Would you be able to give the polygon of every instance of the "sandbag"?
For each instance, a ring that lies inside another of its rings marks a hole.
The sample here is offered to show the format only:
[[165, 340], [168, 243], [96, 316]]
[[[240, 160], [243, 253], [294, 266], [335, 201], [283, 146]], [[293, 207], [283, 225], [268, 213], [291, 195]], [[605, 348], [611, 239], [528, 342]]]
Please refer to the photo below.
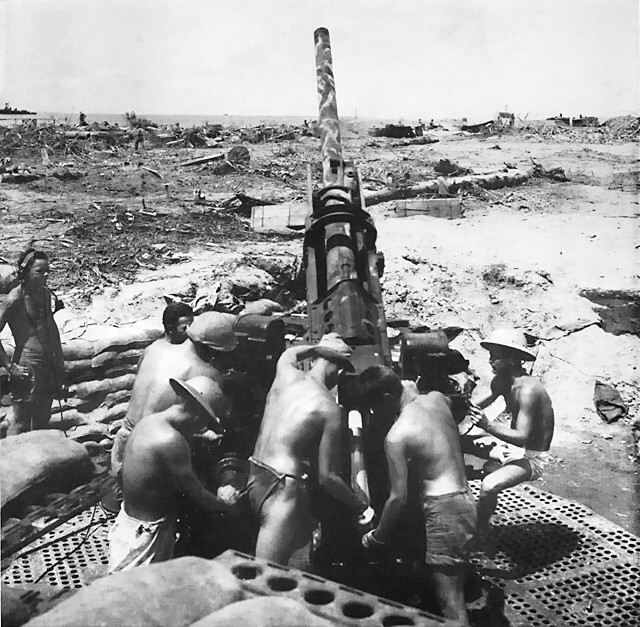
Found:
[[93, 441], [97, 443], [103, 440], [108, 435], [110, 430], [108, 426], [98, 423], [89, 425], [89, 424], [74, 426], [66, 431], [67, 436], [77, 442], [84, 443], [88, 441]]
[[119, 390], [109, 394], [102, 392], [83, 398], [71, 397], [58, 403], [54, 403], [52, 407], [52, 415], [55, 414], [75, 410], [80, 413], [89, 413], [101, 407], [108, 409], [122, 403], [125, 403], [129, 401], [131, 394], [130, 390]]
[[178, 627], [187, 626], [231, 603], [241, 600], [244, 594], [241, 585], [226, 567], [214, 561], [189, 556], [169, 561], [118, 572], [95, 581], [49, 611], [26, 624], [30, 627]]
[[113, 367], [107, 368], [105, 370], [101, 369], [98, 372], [104, 371], [104, 378], [114, 378], [123, 376], [127, 374], [137, 374], [137, 363], [133, 364], [118, 364]]
[[80, 412], [76, 409], [68, 409], [61, 412], [52, 412], [51, 420], [48, 426], [52, 429], [58, 429], [60, 428], [67, 429], [72, 426], [86, 424], [88, 421], [89, 414]]
[[99, 408], [87, 416], [90, 423], [101, 423], [106, 424], [122, 418], [126, 415], [129, 403], [127, 402], [123, 402], [108, 408]]
[[92, 359], [79, 359], [72, 361], [65, 361], [64, 365], [67, 376], [72, 376], [77, 373], [83, 371], [92, 370]]
[[119, 390], [108, 394], [105, 398], [103, 403], [105, 406], [110, 408], [121, 403], [129, 401], [131, 396], [131, 390]]
[[51, 411], [52, 415], [63, 412], [74, 410], [85, 412], [96, 408], [102, 404], [105, 400], [107, 395], [104, 393], [94, 395], [86, 399], [83, 399], [72, 396], [66, 399], [62, 399], [53, 403]]
[[92, 395], [101, 392], [112, 393], [121, 390], [130, 390], [133, 386], [135, 379], [135, 374], [126, 374], [121, 376], [107, 379], [95, 380], [85, 382], [70, 386], [70, 392], [79, 398], [87, 398]]
[[19, 283], [16, 266], [4, 263], [0, 263], [0, 294], [8, 294]]
[[118, 335], [113, 335], [97, 342], [95, 354], [97, 356], [105, 352], [116, 351], [126, 351], [132, 349], [142, 349], [144, 348], [163, 335], [164, 331], [162, 327], [153, 328], [121, 331]]
[[330, 627], [332, 623], [312, 613], [301, 603], [287, 597], [273, 596], [271, 597], [259, 597], [234, 603], [194, 623], [191, 627], [227, 627], [231, 626], [254, 627]]
[[31, 616], [31, 612], [27, 604], [23, 601], [21, 597], [24, 591], [18, 590], [3, 583], [1, 585], [1, 618], [0, 622], [3, 627], [19, 627], [28, 621]]
[[115, 365], [120, 363], [137, 364], [138, 361], [143, 351], [140, 349], [129, 349], [131, 350], [117, 351], [107, 351], [100, 354], [91, 359], [91, 367], [96, 368]]
[[122, 403], [128, 402], [131, 397], [131, 390], [117, 390], [108, 394], [105, 392], [99, 392], [85, 398], [77, 398], [73, 396], [58, 403], [54, 403], [51, 409], [51, 414], [56, 414], [74, 409], [81, 413], [85, 414], [91, 412], [101, 406], [108, 409]]
[[74, 361], [87, 359], [91, 359], [95, 353], [95, 343], [87, 340], [77, 339], [75, 340], [71, 340], [62, 344], [63, 354], [65, 361]]
[[72, 384], [76, 384], [85, 382], [110, 378], [114, 378], [122, 376], [126, 374], [135, 374], [137, 371], [137, 362], [130, 364], [116, 364], [111, 367], [107, 366], [99, 368], [83, 368], [79, 369], [74, 372], [68, 372], [66, 376], [67, 380]]
[[55, 430], [40, 430], [7, 437], [0, 442], [0, 486], [1, 504], [2, 508], [31, 488], [40, 484], [54, 485], [57, 491], [67, 492], [89, 479], [93, 471], [91, 459], [83, 446], [66, 437], [62, 432]]

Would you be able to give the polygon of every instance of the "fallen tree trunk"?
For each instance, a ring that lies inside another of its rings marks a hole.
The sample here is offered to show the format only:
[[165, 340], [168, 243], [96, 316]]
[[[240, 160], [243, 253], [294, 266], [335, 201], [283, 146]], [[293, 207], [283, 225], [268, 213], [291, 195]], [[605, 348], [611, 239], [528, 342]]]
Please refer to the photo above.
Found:
[[[530, 178], [531, 173], [518, 170], [511, 171], [480, 175], [470, 175], [445, 179], [448, 191], [454, 193], [465, 185], [476, 185], [483, 188], [492, 189], [498, 189], [503, 187], [520, 185]], [[392, 200], [411, 198], [426, 193], [437, 193], [439, 186], [438, 179], [419, 183], [410, 187], [378, 192], [365, 192], [364, 196], [367, 207], [373, 205]]]
[[[364, 192], [366, 207], [393, 200], [406, 199], [429, 193], [436, 194], [442, 192], [442, 183], [446, 185], [446, 192], [453, 194], [466, 185], [471, 186], [475, 185], [487, 189], [495, 189], [520, 185], [529, 179], [532, 175], [532, 171], [511, 170], [493, 173], [436, 179], [419, 183], [411, 187], [375, 192]], [[308, 204], [300, 202], [289, 202], [265, 207], [252, 206], [251, 224], [255, 231], [265, 231], [303, 227], [309, 212]]]
[[209, 163], [209, 162], [224, 159], [225, 155], [224, 153], [219, 153], [214, 155], [198, 158], [185, 162], [178, 164], [182, 167], [192, 166]]
[[30, 182], [38, 179], [42, 176], [40, 174], [26, 173], [5, 173], [0, 175], [0, 183], [21, 183]]

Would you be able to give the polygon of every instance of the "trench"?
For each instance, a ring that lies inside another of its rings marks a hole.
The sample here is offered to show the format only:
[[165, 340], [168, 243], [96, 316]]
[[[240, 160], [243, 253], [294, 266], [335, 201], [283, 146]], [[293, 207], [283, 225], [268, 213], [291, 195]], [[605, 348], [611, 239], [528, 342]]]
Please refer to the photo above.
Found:
[[597, 311], [602, 321], [603, 330], [614, 335], [629, 334], [640, 336], [640, 292], [612, 290], [581, 290], [580, 295], [597, 305]]

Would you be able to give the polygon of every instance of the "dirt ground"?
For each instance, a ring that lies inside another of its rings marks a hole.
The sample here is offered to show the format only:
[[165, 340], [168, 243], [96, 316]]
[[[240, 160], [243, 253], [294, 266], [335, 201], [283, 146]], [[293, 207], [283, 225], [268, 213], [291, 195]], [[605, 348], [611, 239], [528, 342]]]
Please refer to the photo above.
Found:
[[[457, 326], [465, 330], [451, 343], [469, 359], [485, 387], [491, 377], [486, 354], [478, 342], [495, 327], [518, 326], [540, 339], [533, 374], [541, 379], [552, 395], [557, 419], [551, 468], [539, 486], [580, 502], [640, 536], [640, 477], [632, 424], [638, 417], [640, 339], [638, 335], [639, 265], [639, 143], [599, 139], [592, 132], [544, 133], [531, 129], [485, 137], [457, 132], [453, 126], [429, 134], [439, 142], [422, 146], [368, 135], [366, 123], [343, 124], [343, 156], [357, 163], [369, 192], [435, 179], [434, 165], [445, 158], [477, 174], [505, 168], [505, 164], [529, 171], [536, 162], [546, 169], [563, 168], [567, 182], [534, 176], [522, 186], [486, 191], [475, 188], [462, 193], [464, 217], [452, 220], [423, 216], [397, 217], [393, 201], [369, 207], [378, 227], [378, 248], [385, 253], [384, 296], [387, 318], [405, 318], [430, 327]], [[24, 184], [0, 183], [1, 256], [11, 262], [31, 237], [53, 257], [53, 285], [67, 305], [56, 317], [64, 338], [86, 336], [92, 324], [129, 325], [145, 317], [158, 319], [165, 304], [162, 295], [233, 284], [235, 301], [265, 296], [278, 300], [288, 309], [302, 309], [294, 293], [282, 287], [295, 272], [302, 250], [302, 233], [258, 234], [249, 227], [249, 198], [272, 202], [305, 201], [307, 165], [311, 164], [314, 181], [320, 183], [319, 140], [305, 136], [290, 141], [246, 144], [252, 158], [247, 165], [219, 170], [209, 165], [185, 167], [180, 163], [239, 145], [239, 136], [231, 134], [213, 149], [150, 147], [138, 154], [130, 148], [88, 149], [76, 154], [53, 154], [51, 167], [43, 168], [39, 151], [17, 148], [8, 152], [13, 161], [49, 175]], [[593, 392], [596, 379], [616, 387], [629, 409], [628, 417], [607, 425], [594, 410]], [[206, 201], [194, 203], [194, 190], [203, 190]]]

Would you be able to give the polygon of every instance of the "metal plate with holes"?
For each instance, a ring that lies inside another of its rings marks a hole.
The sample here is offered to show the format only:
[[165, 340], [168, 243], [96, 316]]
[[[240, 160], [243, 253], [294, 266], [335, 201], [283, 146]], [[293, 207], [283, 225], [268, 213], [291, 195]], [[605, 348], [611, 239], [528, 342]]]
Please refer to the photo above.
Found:
[[229, 550], [215, 559], [226, 565], [242, 584], [247, 596], [263, 596], [284, 595], [299, 602], [312, 612], [328, 620], [335, 625], [360, 625], [365, 624], [369, 627], [386, 627], [392, 625], [413, 625], [419, 627], [437, 627], [442, 624], [441, 619], [426, 612], [363, 592], [302, 571], [282, 566], [235, 551]]
[[[486, 551], [473, 555], [471, 560], [481, 592], [468, 606], [474, 627], [492, 627], [503, 624], [515, 627], [636, 627], [640, 622], [640, 539], [583, 506], [541, 490], [532, 485], [525, 484], [501, 493]], [[320, 609], [335, 624], [369, 624], [377, 619], [380, 625], [431, 625], [432, 615], [299, 571], [272, 565], [255, 574], [256, 558], [228, 550], [218, 560], [226, 559], [252, 594], [302, 596], [306, 605]], [[105, 573], [108, 560], [108, 529], [112, 523], [101, 509], [91, 507], [22, 549], [21, 553], [52, 542], [49, 546], [13, 561], [3, 573], [3, 582], [15, 585], [33, 583], [49, 568], [41, 583], [78, 589]], [[78, 549], [93, 515], [93, 524], [85, 542]], [[477, 495], [481, 484], [473, 480], [472, 491]]]
[[31, 544], [16, 555], [12, 563], [2, 574], [3, 583], [13, 585], [35, 583], [40, 579], [41, 583], [69, 588], [81, 588], [92, 580], [106, 573], [108, 558], [108, 532], [113, 516], [107, 514], [98, 506], [94, 506], [64, 523]]
[[[579, 503], [571, 502], [527, 483], [501, 493], [485, 551], [472, 556], [472, 564], [477, 574], [487, 583], [487, 587], [499, 591], [504, 615], [512, 627], [546, 626], [571, 627], [634, 627], [640, 623], [640, 538], [629, 533]], [[478, 627], [492, 624], [482, 619], [482, 611], [478, 610]], [[473, 481], [472, 490], [477, 496], [480, 486], [479, 481]]]

